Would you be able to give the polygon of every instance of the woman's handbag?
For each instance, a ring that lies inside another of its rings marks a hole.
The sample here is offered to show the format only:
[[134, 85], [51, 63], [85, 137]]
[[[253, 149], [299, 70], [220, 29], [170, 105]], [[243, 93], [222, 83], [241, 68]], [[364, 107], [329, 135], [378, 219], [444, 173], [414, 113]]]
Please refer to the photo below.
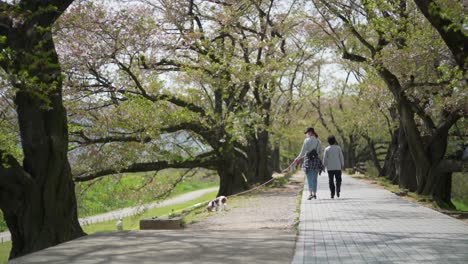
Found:
[[315, 170], [319, 172], [320, 173], [325, 170], [322, 162], [318, 156], [317, 150], [316, 149], [318, 146], [318, 141], [317, 144], [315, 148], [310, 151], [306, 154], [307, 158], [307, 160], [304, 164], [304, 167], [306, 171], [307, 174], [310, 169]]

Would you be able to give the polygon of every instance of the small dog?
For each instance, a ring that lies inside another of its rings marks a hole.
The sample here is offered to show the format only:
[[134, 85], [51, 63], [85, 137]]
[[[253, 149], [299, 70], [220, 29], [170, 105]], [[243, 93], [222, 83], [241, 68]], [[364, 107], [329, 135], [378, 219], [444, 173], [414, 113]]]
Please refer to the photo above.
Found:
[[216, 198], [208, 203], [207, 209], [209, 212], [218, 211], [222, 211], [226, 209], [227, 205], [227, 197], [225, 196], [220, 196]]

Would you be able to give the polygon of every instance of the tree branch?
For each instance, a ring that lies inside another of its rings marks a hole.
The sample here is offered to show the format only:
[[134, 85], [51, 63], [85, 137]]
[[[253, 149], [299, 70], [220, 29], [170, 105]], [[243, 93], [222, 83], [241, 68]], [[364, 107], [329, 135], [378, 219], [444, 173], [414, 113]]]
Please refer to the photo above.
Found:
[[441, 7], [437, 5], [436, 1], [432, 0], [413, 0], [416, 4], [425, 17], [438, 32], [452, 53], [454, 58], [458, 65], [462, 70], [466, 71], [465, 62], [468, 57], [468, 36], [465, 35], [463, 31], [453, 27], [454, 22], [447, 18], [441, 16]]
[[344, 51], [342, 57], [344, 59], [356, 62], [366, 62], [368, 61], [367, 58], [364, 57], [359, 55], [349, 53], [346, 51]]
[[375, 47], [368, 42], [356, 29], [352, 24], [350, 20], [345, 17], [334, 7], [327, 1], [323, 0], [320, 0], [329, 10], [342, 20], [351, 31], [351, 32], [364, 46], [368, 48], [372, 55], [376, 54]]
[[[342, 138], [343, 144], [347, 145], [347, 142], [344, 131], [341, 128], [335, 120], [333, 113], [333, 111], [332, 107], [329, 107], [328, 109], [330, 114], [331, 122], [335, 127], [337, 130], [341, 138]], [[352, 144], [352, 141], [350, 140], [349, 144]]]
[[143, 94], [140, 92], [138, 92], [121, 89], [116, 91], [122, 94], [124, 94], [129, 93], [139, 95], [153, 102], [162, 101], [166, 101], [178, 106], [183, 107], [193, 112], [198, 113], [203, 117], [207, 116], [206, 115], [205, 109], [195, 104], [185, 101], [182, 99], [172, 95], [166, 94], [160, 94], [156, 95], [146, 94], [148, 93]]
[[218, 159], [214, 156], [212, 152], [208, 152], [200, 155], [193, 159], [188, 159], [180, 161], [162, 161], [142, 163], [135, 163], [125, 168], [119, 169], [107, 169], [96, 172], [83, 176], [78, 176], [74, 177], [74, 182], [82, 182], [106, 176], [120, 173], [141, 172], [157, 171], [170, 168], [200, 168], [215, 169]]
[[439, 164], [437, 168], [438, 171], [443, 172], [451, 173], [452, 172], [459, 172], [466, 171], [468, 166], [468, 162], [466, 159], [465, 161], [461, 160], [457, 160], [445, 159], [447, 160], [442, 160]]
[[143, 137], [137, 136], [111, 136], [96, 138], [91, 138], [84, 133], [84, 131], [79, 131], [81, 132], [72, 132], [69, 134], [77, 136], [84, 140], [70, 140], [70, 142], [73, 142], [78, 143], [83, 145], [87, 145], [103, 143], [118, 142], [136, 142], [147, 143], [151, 141], [151, 137], [147, 136]]
[[167, 101], [178, 106], [186, 108], [193, 112], [199, 113], [202, 117], [206, 116], [206, 114], [205, 110], [201, 107], [195, 104], [188, 102], [185, 101], [172, 95], [164, 94], [159, 94], [161, 95], [151, 96], [152, 99], [156, 101], [161, 100]]
[[447, 114], [444, 119], [443, 117], [441, 120], [443, 121], [439, 122], [439, 123], [437, 128], [432, 138], [435, 138], [442, 134], [447, 133], [450, 129], [462, 116], [458, 111], [452, 111], [454, 112], [447, 113]]
[[210, 139], [213, 135], [210, 128], [203, 125], [199, 122], [185, 122], [177, 124], [176, 124], [165, 127], [160, 129], [160, 131], [168, 133], [171, 133], [183, 130], [186, 130], [191, 131], [199, 135], [207, 141], [211, 140]]
[[[22, 10], [31, 12], [31, 17], [28, 18], [38, 23], [42, 26], [49, 26], [53, 24], [69, 6], [74, 0], [23, 0], [18, 4]], [[48, 15], [43, 15], [44, 11], [50, 14]]]

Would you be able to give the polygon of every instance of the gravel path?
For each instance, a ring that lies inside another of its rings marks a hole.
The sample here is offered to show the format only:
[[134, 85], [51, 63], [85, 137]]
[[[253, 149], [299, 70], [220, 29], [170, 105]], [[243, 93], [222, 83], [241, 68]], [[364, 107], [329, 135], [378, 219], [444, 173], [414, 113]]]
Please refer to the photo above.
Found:
[[237, 197], [228, 199], [228, 210], [221, 212], [214, 212], [207, 218], [188, 226], [187, 229], [192, 230], [217, 230], [221, 231], [236, 230], [282, 229], [288, 229], [293, 230], [295, 224], [297, 220], [298, 214], [297, 209], [298, 205], [298, 196], [302, 190], [304, 177], [302, 173], [297, 173], [292, 176], [290, 183], [283, 188], [266, 188], [252, 193]]

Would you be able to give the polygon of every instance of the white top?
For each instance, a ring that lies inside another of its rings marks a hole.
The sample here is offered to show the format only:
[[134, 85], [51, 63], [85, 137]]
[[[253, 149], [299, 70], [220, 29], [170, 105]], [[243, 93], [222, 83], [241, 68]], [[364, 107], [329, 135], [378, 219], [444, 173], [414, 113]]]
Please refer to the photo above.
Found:
[[300, 153], [296, 160], [301, 159], [305, 157], [307, 153], [314, 149], [317, 151], [319, 158], [321, 158], [321, 143], [319, 139], [313, 136], [309, 137], [307, 137], [304, 141], [301, 152]]
[[327, 170], [327, 171], [336, 170], [342, 170], [344, 167], [344, 157], [341, 148], [337, 145], [332, 145], [330, 146], [329, 146], [325, 149], [324, 154], [323, 164]]

